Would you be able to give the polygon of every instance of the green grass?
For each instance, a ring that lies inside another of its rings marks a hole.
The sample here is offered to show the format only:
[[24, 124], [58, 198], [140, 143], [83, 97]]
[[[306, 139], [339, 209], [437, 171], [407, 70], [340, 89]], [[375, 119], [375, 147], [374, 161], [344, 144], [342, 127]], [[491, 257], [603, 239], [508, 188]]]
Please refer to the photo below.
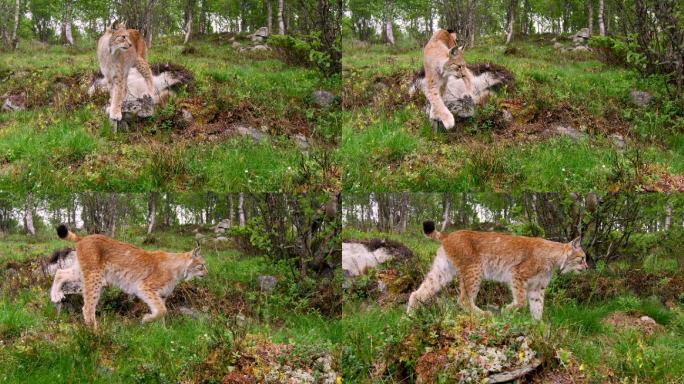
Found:
[[[574, 359], [576, 368], [580, 367], [590, 380], [604, 380], [609, 371], [617, 382], [676, 383], [684, 374], [684, 307], [681, 303], [669, 308], [656, 299], [627, 293], [622, 296], [608, 299], [599, 299], [586, 303], [579, 303], [552, 283], [546, 295], [543, 322], [532, 324], [527, 309], [519, 313], [493, 312], [493, 322], [512, 327], [525, 325], [531, 338], [544, 347], [539, 351], [553, 367], [563, 367], [557, 356], [563, 356], [560, 360]], [[379, 358], [389, 348], [400, 353], [406, 367], [415, 367], [416, 357], [404, 354], [408, 347], [402, 347], [410, 335], [422, 332], [426, 324], [438, 323], [446, 317], [458, 315], [462, 310], [456, 303], [456, 298], [443, 291], [436, 299], [410, 316], [405, 316], [406, 303], [390, 303], [381, 306], [373, 300], [353, 296], [346, 300], [343, 310], [343, 322], [348, 330], [343, 346], [342, 364], [344, 378], [352, 382], [367, 383], [396, 382], [389, 378], [372, 377]], [[418, 265], [412, 265], [427, 274], [438, 244], [421, 236], [374, 232], [365, 232], [346, 228], [342, 236], [346, 239], [390, 238], [402, 242], [417, 254]], [[664, 328], [650, 336], [638, 331], [614, 328], [602, 321], [608, 316], [618, 311], [649, 316]], [[387, 367], [389, 374], [400, 367]]]
[[[490, 191], [537, 190], [572, 191], [640, 188], [653, 182], [664, 174], [681, 174], [684, 170], [683, 142], [684, 108], [671, 101], [663, 78], [642, 76], [631, 70], [608, 66], [589, 55], [563, 55], [555, 51], [549, 42], [519, 42], [513, 54], [505, 54], [505, 46], [495, 45], [480, 46], [466, 51], [467, 62], [490, 62], [504, 66], [515, 75], [515, 89], [502, 93], [477, 110], [473, 120], [460, 123], [451, 133], [434, 132], [422, 109], [422, 95], [413, 100], [408, 98], [408, 86], [413, 74], [423, 63], [419, 48], [404, 47], [396, 49], [376, 45], [360, 49], [346, 42], [343, 59], [346, 106], [342, 126], [341, 158], [344, 190], [352, 192], [411, 190], [416, 191]], [[545, 121], [540, 129], [548, 128], [554, 119], [587, 134], [578, 140], [525, 133], [535, 117]], [[525, 129], [516, 133], [496, 125], [496, 113], [500, 103], [514, 103], [510, 109], [517, 125]], [[640, 108], [631, 104], [629, 94], [634, 89], [651, 91], [655, 98], [647, 108]], [[620, 150], [609, 135], [620, 131], [625, 137], [626, 149]]]
[[[195, 76], [196, 90], [182, 93], [166, 107], [159, 108], [155, 116], [139, 123], [131, 131], [114, 134], [102, 109], [106, 99], [91, 100], [86, 94], [90, 73], [99, 69], [93, 42], [84, 41], [76, 48], [50, 46], [42, 50], [27, 42], [17, 52], [4, 53], [0, 62], [0, 93], [24, 91], [31, 106], [26, 112], [0, 112], [0, 188], [15, 189], [17, 185], [47, 188], [52, 191], [94, 190], [128, 192], [164, 189], [182, 191], [206, 187], [218, 190], [267, 191], [314, 189], [339, 189], [339, 180], [326, 176], [337, 171], [336, 161], [320, 164], [321, 153], [333, 151], [340, 138], [340, 111], [336, 108], [321, 108], [315, 105], [311, 95], [319, 89], [340, 93], [340, 77], [325, 78], [315, 69], [288, 66], [269, 53], [257, 54], [239, 53], [219, 38], [211, 36], [205, 40], [192, 42], [193, 51], [187, 54], [176, 39], [159, 39], [149, 52], [149, 62], [170, 62], [184, 66]], [[259, 142], [232, 136], [185, 135], [186, 128], [175, 123], [181, 108], [190, 108], [197, 125], [226, 120], [228, 125], [242, 122], [269, 133], [271, 137]], [[293, 137], [303, 133], [312, 147], [304, 152]], [[66, 79], [70, 91], [62, 97], [54, 79]]]
[[[142, 325], [139, 319], [113, 307], [117, 306], [115, 288], [106, 288], [97, 312], [98, 332], [92, 332], [83, 326], [80, 312], [58, 314], [48, 297], [47, 286], [32, 284], [10, 287], [0, 281], [0, 381], [4, 383], [37, 382], [178, 382], [185, 379], [192, 381], [200, 377], [220, 377], [231, 369], [224, 362], [237, 358], [253, 337], [294, 346], [309, 351], [324, 351], [335, 356], [339, 353], [336, 344], [341, 341], [344, 328], [340, 319], [327, 318], [302, 306], [292, 306], [287, 291], [277, 290], [268, 297], [260, 297], [257, 276], [267, 274], [278, 276], [282, 284], [288, 285], [289, 269], [271, 262], [264, 256], [245, 256], [226, 245], [209, 243], [201, 248], [210, 274], [205, 278], [182, 284], [208, 290], [207, 302], [195, 307], [196, 315], [188, 316], [172, 311], [161, 321]], [[41, 232], [34, 238], [16, 234], [0, 235], [0, 269], [8, 262], [24, 262], [48, 256], [53, 250], [62, 248], [67, 244], [48, 233]], [[187, 251], [195, 246], [194, 236], [168, 232], [155, 233], [155, 245], [141, 245], [145, 237], [142, 233], [125, 231], [117, 238], [150, 249], [162, 249], [173, 252]], [[228, 303], [223, 309], [213, 308], [224, 297], [242, 297], [247, 304], [246, 308]], [[212, 355], [221, 351], [239, 355], [222, 357], [217, 361]]]

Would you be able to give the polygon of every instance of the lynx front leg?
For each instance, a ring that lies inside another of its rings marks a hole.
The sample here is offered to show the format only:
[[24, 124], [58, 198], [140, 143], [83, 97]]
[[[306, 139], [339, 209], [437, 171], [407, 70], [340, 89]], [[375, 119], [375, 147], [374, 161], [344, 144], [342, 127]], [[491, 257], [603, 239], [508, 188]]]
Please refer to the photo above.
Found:
[[150, 313], [143, 316], [142, 321], [144, 323], [152, 321], [162, 317], [166, 314], [167, 310], [165, 306], [165, 302], [157, 292], [147, 289], [142, 289], [139, 294], [140, 298], [147, 304], [150, 309]]
[[125, 80], [120, 76], [116, 76], [113, 80], [113, 82], [110, 93], [110, 103], [109, 116], [111, 120], [118, 121], [122, 121], [122, 115], [121, 106], [122, 100], [125, 95], [126, 87]]
[[453, 114], [448, 109], [443, 101], [441, 93], [442, 83], [434, 78], [435, 74], [429, 79], [426, 78], [426, 96], [430, 104], [430, 119], [443, 121], [445, 129], [449, 130], [455, 126], [455, 120]]
[[508, 309], [514, 309], [512, 308], [522, 309], [525, 305], [527, 294], [526, 292], [525, 281], [522, 277], [515, 273], [514, 272], [512, 279], [510, 287], [512, 292], [513, 302], [506, 307]]
[[541, 320], [543, 311], [544, 299], [544, 295], [545, 291], [542, 289], [537, 289], [529, 292], [528, 297], [530, 312], [534, 320]]
[[443, 248], [440, 248], [434, 261], [430, 271], [419, 288], [410, 294], [407, 310], [408, 314], [417, 306], [427, 301], [435, 295], [455, 277], [459, 273], [446, 256]]

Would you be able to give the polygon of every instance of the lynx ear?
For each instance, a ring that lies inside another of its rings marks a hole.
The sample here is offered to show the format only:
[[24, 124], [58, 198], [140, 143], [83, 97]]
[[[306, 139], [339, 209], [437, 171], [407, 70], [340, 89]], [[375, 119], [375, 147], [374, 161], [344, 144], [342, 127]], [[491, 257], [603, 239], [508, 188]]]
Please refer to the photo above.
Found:
[[578, 237], [571, 241], [571, 245], [574, 250], [578, 250], [581, 249], [581, 237], [578, 236]]
[[195, 258], [199, 258], [201, 257], [200, 252], [200, 247], [198, 243], [198, 246], [194, 249], [193, 249], [192, 253], [192, 257]]
[[462, 46], [460, 47], [455, 47], [451, 48], [449, 52], [449, 56], [452, 58], [459, 56], [463, 52], [463, 48]]

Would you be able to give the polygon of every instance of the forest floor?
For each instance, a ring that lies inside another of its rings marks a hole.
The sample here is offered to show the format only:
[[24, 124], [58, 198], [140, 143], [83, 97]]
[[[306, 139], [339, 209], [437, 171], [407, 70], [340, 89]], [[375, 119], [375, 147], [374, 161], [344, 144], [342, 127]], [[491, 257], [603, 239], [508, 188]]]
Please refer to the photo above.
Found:
[[[681, 383], [684, 371], [684, 275], [674, 263], [664, 261], [632, 265], [626, 263], [604, 264], [578, 275], [554, 275], [546, 294], [543, 321], [534, 323], [527, 309], [521, 312], [500, 311], [512, 299], [508, 288], [501, 284], [486, 282], [478, 294], [477, 306], [491, 312], [491, 316], [470, 316], [457, 305], [458, 284], [452, 282], [431, 302], [409, 316], [404, 313], [409, 293], [418, 287], [431, 264], [439, 244], [422, 236], [402, 235], [344, 229], [344, 241], [377, 238], [386, 238], [401, 242], [414, 252], [412, 256], [386, 263], [364, 275], [345, 282], [345, 304], [343, 308], [343, 326], [347, 330], [342, 359], [343, 375], [346, 380], [364, 383], [457, 382], [477, 382], [498, 369], [511, 370], [535, 359], [541, 365], [521, 381], [525, 383], [627, 383]], [[653, 320], [641, 319], [646, 315]]]
[[[99, 70], [94, 41], [80, 43], [77, 47], [43, 46], [36, 42], [23, 43], [17, 51], [0, 54], [0, 95], [22, 97], [27, 105], [27, 110], [12, 112], [0, 111], [0, 189], [18, 185], [33, 185], [54, 191], [93, 190], [125, 192], [158, 189], [182, 191], [201, 189], [244, 191], [278, 191], [339, 190], [338, 168], [331, 153], [340, 140], [339, 104], [336, 100], [329, 108], [317, 105], [312, 94], [320, 89], [339, 95], [340, 77], [325, 78], [318, 70], [284, 64], [274, 51], [240, 51], [232, 46], [226, 33], [193, 41], [185, 48], [177, 38], [156, 40], [148, 55], [149, 63], [171, 63], [183, 66], [194, 76], [195, 87], [182, 92], [164, 107], [156, 108], [155, 115], [135, 124], [126, 132], [114, 133], [104, 110], [105, 98], [91, 98], [86, 94], [92, 78]], [[252, 135], [236, 135], [237, 126], [247, 127], [259, 133]], [[183, 118], [183, 111], [191, 111], [193, 119], [189, 122]], [[237, 39], [247, 46], [244, 35]]]
[[[414, 74], [422, 65], [422, 53], [416, 46], [391, 48], [346, 41], [343, 45], [343, 65], [344, 111], [341, 155], [344, 190], [353, 192], [368, 191], [474, 191], [550, 190], [557, 191], [604, 190], [684, 190], [684, 108], [672, 101], [663, 77], [643, 77], [633, 70], [608, 65], [600, 61], [593, 52], [561, 52], [553, 48], [552, 36], [538, 36], [507, 47], [496, 42], [484, 43], [464, 52], [467, 63], [491, 63], [503, 66], [515, 75], [514, 84], [477, 109], [474, 118], [459, 122], [451, 132], [435, 131], [423, 111], [424, 99], [421, 92], [411, 98], [408, 93]], [[640, 107], [632, 103], [630, 93], [635, 90], [648, 92], [654, 97], [646, 107]], [[501, 109], [509, 110], [513, 122], [507, 123], [501, 120]]]
[[[141, 316], [148, 311], [144, 304], [113, 288], [106, 288], [98, 306], [98, 331], [93, 333], [84, 327], [78, 304], [72, 308], [65, 306], [59, 315], [47, 295], [52, 279], [42, 273], [41, 265], [54, 250], [65, 248], [69, 244], [46, 234], [40, 234], [34, 238], [18, 235], [2, 235], [0, 252], [0, 382], [14, 383], [39, 382], [130, 382], [178, 383], [220, 382], [227, 383], [277, 382], [293, 377], [316, 379], [320, 383], [331, 383], [337, 380], [339, 349], [336, 345], [342, 341], [343, 330], [339, 317], [324, 315], [312, 308], [314, 299], [300, 296], [290, 270], [261, 256], [246, 256], [228, 243], [209, 241], [201, 248], [210, 273], [204, 278], [181, 283], [167, 301], [169, 312], [163, 321], [141, 325]], [[144, 234], [127, 233], [120, 239], [147, 248], [180, 252], [192, 249], [196, 243], [192, 232], [179, 233], [170, 231], [156, 233], [154, 245], [143, 245]], [[257, 277], [264, 274], [276, 276], [279, 280], [272, 293], [261, 293]]]

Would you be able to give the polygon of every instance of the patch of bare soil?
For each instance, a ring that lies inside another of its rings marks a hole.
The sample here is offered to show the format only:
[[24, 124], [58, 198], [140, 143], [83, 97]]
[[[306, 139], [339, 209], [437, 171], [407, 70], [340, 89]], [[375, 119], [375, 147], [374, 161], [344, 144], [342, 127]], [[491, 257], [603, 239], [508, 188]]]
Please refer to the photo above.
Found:
[[642, 314], [635, 312], [625, 312], [620, 311], [615, 312], [603, 319], [603, 323], [612, 326], [618, 331], [635, 330], [647, 336], [664, 331], [664, 327], [651, 318]]

